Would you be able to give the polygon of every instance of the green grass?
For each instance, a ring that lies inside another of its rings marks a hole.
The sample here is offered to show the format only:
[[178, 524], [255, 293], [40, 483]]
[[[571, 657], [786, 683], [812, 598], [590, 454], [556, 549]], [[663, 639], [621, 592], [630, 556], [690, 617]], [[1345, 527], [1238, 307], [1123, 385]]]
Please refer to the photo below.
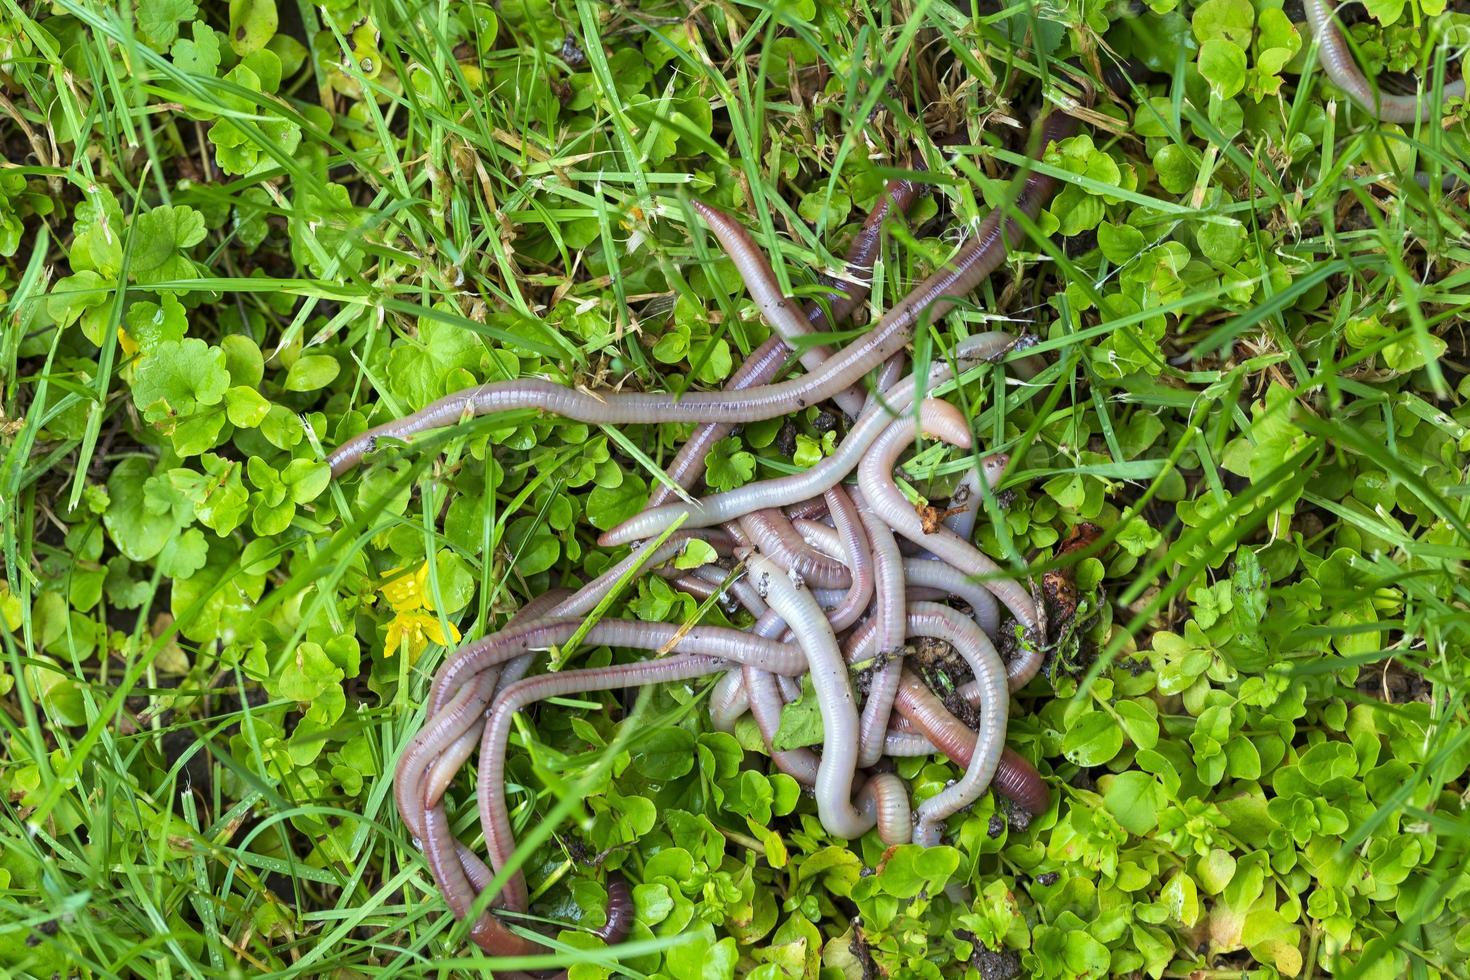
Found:
[[[1011, 568], [1072, 575], [1082, 613], [1056, 623], [1056, 667], [1017, 695], [1009, 744], [1040, 765], [1061, 804], [1025, 827], [989, 798], [951, 821], [946, 845], [926, 855], [827, 838], [788, 778], [768, 775], [755, 739], [709, 732], [701, 685], [647, 694], [627, 716], [609, 695], [564, 699], [517, 720], [508, 797], [540, 923], [599, 924], [605, 866], [641, 882], [635, 941], [611, 955], [573, 927], [526, 967], [576, 963], [574, 976], [863, 976], [862, 948], [886, 976], [987, 976], [975, 948], [1007, 949], [1027, 976], [1464, 976], [1470, 924], [1466, 647], [1470, 640], [1470, 204], [1465, 104], [1447, 105], [1443, 125], [1383, 126], [1342, 98], [1272, 4], [1010, 5], [973, 16], [946, 2], [608, 5], [582, 0], [125, 3], [0, 1], [0, 409], [0, 622], [0, 974], [22, 976], [442, 976], [486, 967], [446, 908], [392, 804], [391, 774], [446, 648], [384, 649], [396, 614], [439, 636], [485, 636], [530, 596], [604, 570], [595, 535], [639, 508], [688, 427], [595, 428], [527, 413], [466, 423], [329, 483], [317, 461], [347, 435], [476, 381], [524, 377], [672, 392], [716, 386], [767, 331], [688, 203], [699, 197], [739, 214], [794, 297], [816, 296], [887, 177], [911, 171], [929, 192], [891, 235], [875, 276], [874, 313], [949, 256], [963, 228], [1008, 200], [1039, 105], [1079, 105], [1100, 59], [1141, 58], [1153, 72], [1130, 95], [1081, 109], [1083, 135], [1035, 167], [1065, 187], [1002, 270], [914, 345], [917, 363], [944, 359], [960, 336], [997, 328], [1032, 335], [1047, 368], [1025, 382], [986, 366], [935, 392], [966, 406], [980, 447], [1013, 455], [1003, 494], [987, 500], [980, 545]], [[1352, 30], [1371, 70], [1440, 69], [1470, 34], [1470, 17], [1409, 0]], [[642, 579], [594, 614], [724, 623], [721, 610]], [[760, 478], [793, 471], [774, 424], [751, 424], [726, 448]], [[914, 491], [941, 502], [971, 457], [929, 446], [906, 469]], [[921, 798], [957, 774], [933, 759], [898, 765]], [[451, 793], [455, 830], [473, 840], [478, 820], [467, 774]], [[396, 612], [385, 584], [423, 568], [423, 601]], [[584, 667], [627, 655], [572, 642], [555, 662]], [[969, 909], [939, 895], [951, 869], [977, 892]], [[1080, 553], [1057, 548], [1084, 521], [1103, 534]], [[794, 420], [800, 440], [819, 439], [812, 411]]]

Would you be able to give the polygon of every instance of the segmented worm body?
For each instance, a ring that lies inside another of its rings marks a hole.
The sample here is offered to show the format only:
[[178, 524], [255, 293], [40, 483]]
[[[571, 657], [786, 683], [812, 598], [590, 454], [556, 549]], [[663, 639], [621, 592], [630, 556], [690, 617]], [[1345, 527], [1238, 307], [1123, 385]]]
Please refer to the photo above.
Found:
[[[1317, 40], [1320, 64], [1333, 83], [1369, 113], [1386, 122], [1405, 123], [1430, 122], [1442, 113], [1442, 106], [1432, 100], [1432, 91], [1413, 96], [1385, 93], [1367, 77], [1356, 62], [1336, 15], [1336, 3], [1332, 0], [1305, 0], [1304, 5], [1309, 26]], [[1445, 99], [1465, 97], [1466, 87], [1465, 78], [1442, 85], [1440, 96]]]
[[[905, 347], [917, 326], [933, 324], [997, 267], [1021, 233], [1015, 213], [1034, 219], [1055, 189], [1052, 179], [1032, 171], [1008, 206], [991, 213], [949, 261], [885, 313], [869, 332], [839, 350], [811, 341], [809, 335], [844, 322], [867, 295], [885, 220], [907, 207], [917, 191], [910, 181], [891, 182], [847, 254], [848, 280], [823, 283], [829, 292], [800, 309], [778, 289], [770, 263], [736, 220], [700, 203], [695, 208], [740, 271], [748, 292], [773, 332], [719, 393], [592, 392], [532, 379], [477, 386], [349, 439], [328, 457], [334, 474], [343, 475], [387, 439], [407, 440], [477, 415], [530, 408], [599, 424], [693, 422], [698, 427], [669, 467], [669, 484], [690, 490], [699, 482], [709, 448], [738, 424], [782, 416], [833, 399], [853, 423], [834, 454], [803, 472], [682, 503], [660, 482], [644, 511], [601, 537], [603, 546], [632, 545], [631, 551], [576, 591], [552, 591], [530, 603], [497, 633], [463, 645], [439, 668], [427, 697], [426, 721], [398, 758], [394, 799], [452, 913], [466, 920], [495, 877], [505, 882], [468, 926], [470, 938], [490, 954], [518, 956], [545, 948], [532, 931], [511, 929], [502, 915], [529, 912], [530, 894], [517, 854], [505, 782], [506, 752], [514, 717], [546, 698], [722, 676], [709, 691], [712, 726], [733, 731], [748, 710], [776, 766], [811, 788], [817, 817], [832, 835], [852, 839], [874, 830], [885, 844], [940, 841], [946, 818], [975, 802], [992, 781], [1024, 805], [1048, 806], [1049, 793], [1025, 761], [1002, 751], [1009, 706], [1008, 674], [987, 634], [999, 634], [1002, 604], [1040, 655], [1041, 625], [1026, 589], [971, 545], [980, 480], [992, 487], [1004, 471], [1005, 457], [985, 457], [966, 480], [937, 542], [894, 484], [893, 466], [920, 434], [960, 448], [971, 444], [970, 422], [955, 405], [932, 392], [1015, 349], [1016, 339], [1000, 332], [967, 338], [923, 371], [905, 375]], [[744, 628], [634, 621], [603, 617], [618, 589], [649, 573], [751, 622]], [[971, 676], [956, 679], [978, 706], [978, 732], [954, 717], [904, 664], [909, 636], [936, 637], [957, 649]], [[920, 751], [947, 755], [965, 771], [958, 782], [913, 810], [905, 783], [881, 760]], [[478, 745], [477, 798], [486, 859], [454, 837], [444, 799]], [[538, 655], [576, 639], [581, 646], [645, 651], [646, 657], [608, 666], [530, 673]], [[788, 701], [813, 698], [822, 726], [819, 744], [778, 747]], [[610, 873], [606, 925], [593, 933], [611, 945], [628, 935], [634, 913], [628, 882]], [[1072, 120], [1056, 114], [1043, 121], [1036, 153], [1075, 130]], [[695, 539], [712, 546], [715, 562], [681, 569]], [[903, 557], [897, 537], [915, 538], [939, 560]], [[848, 666], [856, 649], [873, 665], [857, 685]], [[796, 349], [806, 374], [777, 382]], [[968, 614], [932, 601], [950, 596], [966, 601]], [[643, 543], [676, 527], [665, 541]]]

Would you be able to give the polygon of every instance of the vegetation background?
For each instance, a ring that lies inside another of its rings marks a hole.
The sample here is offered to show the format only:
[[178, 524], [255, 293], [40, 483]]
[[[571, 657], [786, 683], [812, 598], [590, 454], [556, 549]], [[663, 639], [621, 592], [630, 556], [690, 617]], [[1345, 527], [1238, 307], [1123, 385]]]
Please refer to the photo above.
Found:
[[[572, 925], [560, 935], [573, 977], [1099, 977], [1463, 977], [1470, 946], [1470, 823], [1466, 820], [1470, 391], [1466, 105], [1446, 104], [1441, 125], [1383, 126], [1341, 97], [1317, 70], [1299, 5], [1270, 0], [1015, 3], [974, 12], [945, 2], [450, 0], [0, 0], [0, 353], [4, 583], [0, 585], [0, 973], [18, 976], [427, 976], [482, 969], [393, 812], [388, 773], [419, 720], [428, 678], [457, 639], [491, 632], [527, 597], [607, 566], [594, 534], [640, 508], [655, 468], [687, 434], [678, 424], [616, 430], [527, 415], [481, 420], [331, 483], [322, 447], [476, 380], [532, 375], [653, 390], [718, 385], [766, 330], [687, 205], [696, 196], [741, 216], [795, 295], [813, 295], [889, 175], [920, 166], [930, 194], [891, 234], [872, 300], [878, 312], [944, 259], [967, 226], [1004, 197], [1041, 105], [1085, 106], [1101, 67], [1132, 57], [1154, 72], [1132, 92], [1078, 109], [1086, 125], [1045, 164], [1066, 186], [1011, 261], [962, 309], [918, 340], [920, 358], [995, 326], [1034, 336], [1050, 366], [1029, 385], [989, 373], [968, 389], [980, 433], [1012, 455], [1007, 509], [980, 537], [996, 557], [1044, 564], [1081, 521], [1106, 530], [1096, 554], [1071, 567], [1080, 606], [1047, 672], [1019, 695], [1009, 743], [1040, 766], [1060, 799], [1029, 825], [988, 799], [951, 822], [948, 845], [926, 852], [828, 839], [787, 777], [764, 775], [758, 739], [709, 731], [700, 687], [660, 692], [629, 726], [615, 697], [577, 698], [523, 717], [511, 745], [511, 801], [539, 911], [556, 923], [601, 922], [603, 866], [638, 882], [634, 952], [617, 967]], [[1456, 78], [1470, 20], [1438, 0], [1372, 0], [1343, 12], [1368, 75]], [[833, 444], [815, 410], [788, 422], [749, 426], [713, 454], [710, 483], [723, 488], [810, 464]], [[652, 577], [624, 597], [630, 615], [682, 621], [696, 606]], [[963, 461], [930, 450], [911, 471], [918, 491], [940, 501]], [[956, 774], [923, 758], [901, 768], [921, 796]], [[974, 904], [953, 906], [937, 887], [954, 874], [974, 884]], [[457, 827], [475, 825], [468, 777], [454, 792]]]

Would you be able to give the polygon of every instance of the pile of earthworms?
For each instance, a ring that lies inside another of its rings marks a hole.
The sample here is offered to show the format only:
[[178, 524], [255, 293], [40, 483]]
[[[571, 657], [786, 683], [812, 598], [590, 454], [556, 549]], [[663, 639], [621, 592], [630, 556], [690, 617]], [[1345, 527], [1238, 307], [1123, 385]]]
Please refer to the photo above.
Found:
[[[403, 439], [480, 414], [527, 407], [597, 424], [695, 421], [697, 428], [667, 470], [671, 483], [687, 490], [702, 480], [707, 452], [737, 424], [788, 415], [830, 399], [854, 420], [834, 452], [806, 471], [695, 499], [661, 485], [644, 511], [600, 537], [602, 546], [634, 545], [627, 556], [573, 594], [558, 589], [527, 603], [501, 632], [459, 648], [438, 671], [429, 696], [424, 726], [400, 757], [394, 778], [397, 806], [454, 914], [464, 919], [515, 850], [504, 790], [505, 747], [514, 713], [543, 698], [723, 675], [709, 705], [715, 726], [729, 729], [748, 709], [769, 745], [777, 733], [783, 709], [808, 676], [822, 721], [822, 749], [770, 750], [776, 766], [812, 790], [823, 827], [837, 837], [855, 839], [876, 826], [884, 842], [938, 843], [946, 818], [972, 804], [992, 785], [1031, 812], [1045, 811], [1051, 796], [1034, 767], [1004, 747], [1010, 692], [1030, 681], [1041, 665], [1044, 627], [1029, 587], [1011, 578], [969, 541], [986, 489], [1007, 465], [1004, 456], [977, 457], [942, 521], [920, 514], [895, 483], [894, 465], [920, 434], [962, 449], [971, 449], [970, 423], [958, 407], [926, 394], [979, 365], [998, 361], [1017, 345], [1006, 334], [986, 333], [965, 340], [921, 375], [906, 374], [904, 349], [917, 326], [940, 317], [996, 268], [1021, 232], [1018, 214], [1034, 221], [1056, 187], [1052, 178], [1032, 171], [1020, 184], [1009, 218], [997, 208], [945, 266], [918, 285], [859, 339], [838, 352], [807, 342], [809, 335], [844, 322], [863, 302], [886, 219], [912, 202], [917, 188], [908, 181], [891, 182], [849, 251], [847, 277], [803, 310], [782, 295], [767, 259], [734, 220], [702, 204], [694, 205], [742, 276], [774, 335], [747, 359], [722, 391], [684, 394], [590, 393], [535, 379], [496, 383], [455, 394], [346, 442], [329, 459], [336, 476], [355, 465], [384, 438]], [[614, 588], [645, 572], [665, 575], [677, 588], [743, 608], [754, 619], [750, 629], [598, 619], [588, 628], [587, 617]], [[970, 728], [903, 659], [914, 639], [943, 640], [962, 658], [970, 676], [958, 692], [972, 704], [979, 726]], [[478, 800], [488, 863], [453, 836], [443, 795], [478, 745]], [[580, 643], [656, 653], [634, 663], [525, 676], [536, 655], [581, 633]], [[884, 758], [939, 753], [963, 766], [964, 776], [911, 810], [907, 788]], [[535, 952], [539, 944], [487, 910], [474, 919], [469, 934], [485, 951], [506, 956]], [[629, 925], [627, 884], [613, 876], [605, 941], [620, 941]], [[524, 876], [514, 869], [493, 901], [496, 912], [526, 913], [530, 902]], [[1034, 153], [1074, 132], [1075, 121], [1057, 113], [1041, 123]], [[716, 560], [691, 570], [672, 564], [695, 537]], [[773, 380], [794, 359], [808, 372], [783, 383]], [[854, 683], [853, 666], [863, 666], [861, 692]]]
[[[1027, 584], [1011, 578], [970, 542], [981, 502], [1008, 460], [979, 454], [944, 513], [917, 510], [895, 483], [894, 466], [919, 435], [971, 450], [970, 423], [957, 407], [929, 394], [979, 364], [1000, 362], [1034, 371], [1007, 334], [980, 334], [956, 344], [951, 358], [918, 374], [905, 374], [905, 350], [916, 329], [939, 319], [997, 268], [1022, 231], [1020, 216], [1034, 220], [1057, 188], [1052, 177], [1031, 170], [1008, 206], [993, 211], [944, 266], [913, 289], [860, 338], [836, 352], [809, 337], [841, 325], [864, 303], [885, 220], [911, 203], [917, 188], [906, 180], [890, 183], [849, 251], [847, 277], [824, 283], [832, 292], [800, 310], [778, 287], [767, 259], [732, 218], [702, 204], [694, 205], [734, 264], [774, 335], [747, 358], [722, 391], [685, 393], [591, 392], [536, 379], [484, 384], [349, 439], [328, 458], [335, 477], [354, 467], [384, 439], [401, 441], [484, 414], [527, 408], [595, 424], [697, 424], [643, 511], [599, 538], [601, 546], [632, 545], [628, 555], [578, 591], [553, 590], [527, 603], [499, 633], [465, 645], [448, 658], [434, 679], [423, 727], [402, 754], [395, 775], [396, 802], [453, 914], [465, 920], [498, 874], [504, 884], [470, 926], [470, 938], [492, 955], [523, 955], [545, 950], [534, 933], [513, 930], [497, 913], [528, 913], [528, 885], [511, 861], [515, 846], [504, 791], [505, 750], [513, 715], [541, 699], [722, 675], [709, 694], [713, 726], [729, 731], [747, 711], [753, 716], [776, 767], [812, 790], [820, 822], [834, 836], [853, 839], [874, 828], [885, 843], [937, 843], [947, 818], [972, 804], [991, 786], [1033, 814], [1048, 808], [1051, 794], [1034, 767], [1004, 747], [1010, 695], [1041, 668], [1047, 626]], [[830, 400], [853, 421], [834, 453], [804, 472], [696, 499], [685, 494], [702, 480], [707, 452], [739, 424], [779, 418]], [[749, 629], [587, 618], [616, 589], [645, 572], [663, 575], [677, 588], [750, 614]], [[1327, 0], [1309, 0], [1306, 6], [1329, 76], [1370, 111], [1419, 119], [1419, 109], [1378, 94], [1352, 64]], [[904, 659], [911, 640], [942, 640], [962, 659], [971, 678], [957, 688], [977, 724], [966, 724]], [[488, 862], [454, 837], [443, 795], [478, 745], [478, 806]], [[581, 643], [648, 652], [648, 659], [606, 667], [526, 675], [537, 655], [576, 637]], [[888, 759], [933, 754], [948, 756], [964, 775], [915, 808]], [[783, 708], [800, 695], [807, 676], [823, 721], [821, 750], [774, 748]], [[603, 941], [620, 942], [631, 927], [632, 902], [626, 881], [613, 873]], [[1041, 123], [1032, 155], [1076, 131], [1073, 118], [1056, 112]], [[690, 570], [673, 563], [697, 537], [717, 558]], [[776, 381], [793, 360], [807, 369], [800, 377]]]

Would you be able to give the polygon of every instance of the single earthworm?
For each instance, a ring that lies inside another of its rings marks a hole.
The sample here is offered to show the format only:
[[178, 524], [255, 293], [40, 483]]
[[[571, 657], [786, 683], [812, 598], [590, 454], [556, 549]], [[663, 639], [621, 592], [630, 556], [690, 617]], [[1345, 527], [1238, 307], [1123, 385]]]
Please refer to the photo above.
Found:
[[[1365, 110], [1382, 121], [1398, 123], [1430, 122], [1442, 113], [1444, 107], [1431, 102], [1429, 92], [1413, 96], [1396, 95], [1383, 92], [1367, 78], [1354, 59], [1345, 36], [1336, 18], [1335, 0], [1303, 0], [1308, 23], [1318, 42], [1320, 64], [1332, 82]], [[1464, 78], [1444, 84], [1440, 94], [1443, 99], [1464, 98], [1467, 91]]]
[[[902, 666], [902, 652], [905, 636], [906, 585], [903, 572], [903, 561], [892, 533], [885, 523], [864, 506], [859, 512], [872, 549], [875, 607], [872, 619], [877, 640], [876, 657], [880, 661], [870, 674], [868, 694], [860, 716], [858, 765], [865, 768], [873, 765], [883, 756], [884, 740]], [[854, 552], [842, 544], [849, 555]]]
[[706, 581], [702, 578], [691, 573], [681, 576], [669, 583], [675, 588], [688, 593], [701, 601], [709, 599], [719, 595], [721, 591], [718, 585]]
[[881, 842], [890, 846], [908, 842], [912, 833], [913, 817], [907, 787], [899, 776], [890, 771], [872, 774], [859, 792], [859, 807], [865, 816], [871, 811]]
[[[771, 265], [764, 252], [757, 246], [743, 226], [729, 215], [698, 200], [692, 200], [691, 205], [711, 229], [723, 249], [733, 262], [748, 292], [773, 332], [780, 336], [787, 346], [796, 349], [803, 338], [811, 334], [811, 324], [780, 288]], [[797, 353], [800, 362], [810, 370], [816, 369], [832, 354], [831, 349], [823, 345], [807, 345]]]
[[940, 750], [921, 733], [910, 731], [898, 731], [891, 729], [885, 734], [885, 755], [891, 758], [901, 758], [920, 757], [941, 754]]
[[[827, 305], [814, 300], [807, 304], [803, 314], [814, 332], [840, 325], [869, 292], [868, 279], [880, 245], [882, 225], [895, 208], [906, 210], [918, 188], [910, 181], [899, 179], [890, 182], [847, 253], [846, 260], [850, 282], [836, 284], [836, 291], [827, 294]], [[667, 468], [667, 474], [675, 484], [687, 490], [692, 488], [704, 474], [706, 459], [711, 448], [735, 429], [731, 424], [705, 423], [697, 426]], [[769, 338], [749, 356], [727, 381], [723, 390], [738, 391], [770, 383], [777, 377], [793, 351], [778, 334]], [[671, 488], [661, 483], [652, 490], [647, 507], [659, 506], [676, 496]]]
[[[846, 564], [852, 579], [852, 586], [837, 605], [831, 608], [828, 617], [833, 629], [840, 632], [857, 622], [874, 596], [876, 567], [867, 526], [848, 493], [839, 485], [828, 489], [823, 495], [838, 535], [848, 556]], [[825, 606], [818, 589], [814, 589], [819, 605]], [[789, 528], [791, 523], [783, 514], [782, 519]]]
[[802, 696], [802, 687], [799, 681], [795, 678], [787, 676], [773, 675], [785, 703], [789, 704], [794, 702]]
[[904, 372], [907, 361], [906, 355], [901, 352], [895, 354], [883, 363], [878, 372], [873, 388], [865, 400], [862, 411], [866, 412], [876, 405], [882, 394], [904, 377]]
[[[683, 653], [675, 656], [607, 667], [554, 672], [524, 679], [506, 689], [497, 700], [486, 724], [480, 754], [479, 779], [479, 810], [491, 868], [498, 873], [508, 864], [516, 848], [505, 801], [504, 782], [505, 747], [512, 717], [529, 704], [542, 699], [574, 693], [630, 687], [692, 679], [729, 668], [727, 660]], [[524, 875], [517, 869], [510, 874], [498, 898], [505, 909], [526, 912], [528, 900]], [[480, 943], [489, 954], [506, 955], [524, 952], [530, 943], [517, 937], [516, 949]], [[505, 939], [496, 932], [489, 937], [497, 944]], [[475, 926], [496, 916], [486, 912]], [[646, 648], [658, 650], [662, 642]]]
[[[976, 733], [953, 715], [919, 678], [905, 670], [895, 702], [896, 710], [914, 722], [919, 731], [943, 754], [949, 757], [956, 765], [968, 767], [974, 753], [977, 738]], [[1008, 747], [1002, 753], [992, 784], [997, 791], [1037, 816], [1050, 807], [1051, 792], [1033, 765]]]
[[[409, 441], [416, 434], [458, 423], [470, 417], [519, 409], [535, 409], [574, 420], [599, 424], [658, 424], [674, 422], [752, 422], [794, 413], [847, 389], [906, 345], [919, 323], [941, 318], [1000, 265], [1021, 228], [999, 208], [992, 210], [952, 258], [895, 304], [871, 331], [832, 356], [808, 376], [736, 392], [643, 393], [639, 392], [593, 393], [541, 379], [523, 379], [482, 384], [438, 399], [416, 412], [382, 424], [348, 439], [327, 457], [333, 475], [338, 477], [353, 467], [385, 437]], [[1056, 180], [1035, 170], [1024, 179], [1013, 207], [1033, 221], [1056, 188]], [[1051, 113], [1040, 124], [1040, 150], [1076, 131], [1076, 120], [1061, 113]]]
[[749, 710], [749, 699], [744, 682], [742, 669], [732, 669], [722, 676], [712, 689], [709, 700], [709, 710], [712, 728], [717, 731], [732, 733], [739, 718]]
[[[992, 638], [998, 636], [999, 624], [999, 611], [996, 599], [991, 592], [969, 578], [946, 561], [906, 558], [904, 562], [905, 574], [910, 584], [936, 589], [961, 600], [971, 607], [972, 613], [978, 625]], [[1023, 686], [1028, 677], [1015, 686]]]
[[[914, 508], [898, 489], [893, 479], [893, 466], [906, 447], [912, 443], [916, 427], [912, 418], [904, 418], [891, 424], [859, 465], [859, 484], [872, 510], [898, 533], [947, 561], [966, 574], [982, 578], [984, 586], [1000, 600], [1028, 633], [1039, 631], [1037, 608], [1028, 591], [1014, 580], [996, 577], [1001, 570], [990, 558], [943, 526], [927, 532]], [[971, 437], [968, 427], [936, 426], [930, 431], [944, 442], [963, 448], [970, 447]], [[1039, 642], [1040, 637], [1031, 637], [1031, 643]]]
[[966, 470], [951, 496], [946, 512], [940, 522], [957, 536], [971, 542], [984, 495], [983, 483], [993, 487], [997, 484], [987, 476], [979, 466]]
[[1044, 779], [1032, 763], [1008, 747], [1002, 754], [992, 785], [1000, 793], [1034, 815], [1044, 814], [1050, 808], [1052, 795]]
[[829, 621], [807, 589], [765, 556], [757, 554], [746, 557], [750, 576], [773, 610], [779, 612], [808, 656], [810, 677], [823, 723], [823, 748], [815, 785], [818, 814], [824, 828], [836, 836], [852, 839], [860, 836], [874, 825], [852, 802], [858, 745], [858, 714], [848, 671]]
[[793, 520], [816, 520], [827, 516], [827, 508], [825, 500], [821, 495], [808, 500], [796, 503], [785, 508], [787, 516]]

